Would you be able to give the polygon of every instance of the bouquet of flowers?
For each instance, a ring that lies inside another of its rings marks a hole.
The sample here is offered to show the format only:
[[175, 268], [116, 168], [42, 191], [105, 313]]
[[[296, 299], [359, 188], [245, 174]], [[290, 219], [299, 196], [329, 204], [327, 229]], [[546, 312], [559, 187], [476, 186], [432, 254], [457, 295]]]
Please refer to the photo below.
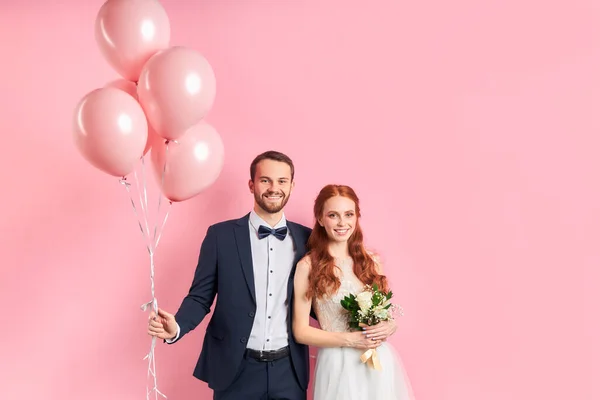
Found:
[[386, 292], [381, 292], [375, 283], [373, 286], [367, 285], [363, 291], [357, 294], [350, 294], [344, 297], [341, 301], [342, 307], [348, 311], [348, 324], [351, 329], [360, 329], [360, 324], [369, 325], [375, 325], [380, 322], [392, 319], [392, 313], [399, 308], [391, 303], [391, 299], [393, 295], [392, 291]]
[[[348, 324], [350, 329], [360, 330], [362, 325], [366, 325], [370, 326], [375, 325], [382, 321], [387, 321], [393, 319], [393, 313], [398, 310], [401, 315], [402, 311], [398, 306], [391, 303], [393, 295], [392, 291], [384, 292], [379, 290], [378, 286], [376, 284], [365, 286], [364, 290], [357, 294], [350, 294], [346, 296], [341, 300], [341, 304], [344, 309], [348, 311]], [[378, 359], [377, 353], [375, 349], [369, 349], [360, 357], [363, 363], [369, 361], [369, 365], [378, 370], [382, 369]]]

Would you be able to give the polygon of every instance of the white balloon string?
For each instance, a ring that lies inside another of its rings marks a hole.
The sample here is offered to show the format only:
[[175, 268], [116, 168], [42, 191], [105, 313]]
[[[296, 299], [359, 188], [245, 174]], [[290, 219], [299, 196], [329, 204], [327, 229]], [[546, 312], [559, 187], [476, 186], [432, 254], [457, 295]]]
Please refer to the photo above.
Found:
[[[166, 170], [166, 161], [168, 154], [169, 143], [168, 139], [165, 143], [166, 147], [165, 162], [161, 176], [161, 179], [160, 192], [162, 192], [164, 184], [164, 177]], [[159, 193], [158, 205], [157, 214], [157, 219], [155, 220], [158, 220], [158, 214], [159, 216], [162, 200], [162, 193]], [[156, 243], [157, 239], [157, 224], [155, 224], [154, 229], [153, 242]]]
[[[165, 160], [161, 176], [161, 181], [159, 198], [158, 202], [157, 219], [158, 222], [158, 215], [160, 215], [160, 210], [162, 202], [162, 193], [164, 188], [164, 184], [167, 166], [167, 162], [169, 153], [169, 145], [172, 143], [178, 144], [177, 140], [165, 140]], [[154, 228], [154, 233], [153, 237], [154, 247], [156, 248], [160, 240], [161, 234], [169, 214], [170, 208], [173, 202], [169, 201], [169, 208], [168, 208], [162, 225], [160, 231], [156, 231], [158, 226], [157, 223]]]
[[132, 193], [130, 188], [131, 184], [127, 182], [126, 177], [123, 177], [119, 182], [125, 187], [127, 192], [129, 195], [131, 204], [135, 215], [138, 221], [138, 224], [149, 252], [151, 252], [151, 250], [148, 242], [147, 241], [147, 236], [142, 225], [139, 214], [135, 205], [135, 204]]
[[[155, 252], [161, 237], [167, 220], [172, 203], [170, 202], [165, 216], [160, 225], [158, 223], [158, 214], [153, 228], [154, 240], [150, 241], [150, 229], [148, 219], [147, 184], [145, 176], [145, 166], [143, 156], [142, 159], [142, 186], [141, 191], [137, 173], [134, 170], [134, 176], [139, 195], [141, 214], [137, 209], [131, 189], [131, 185], [124, 176], [120, 181], [126, 189], [130, 197], [131, 204], [138, 222], [139, 227], [146, 244], [150, 259], [150, 282], [151, 300], [141, 306], [142, 311], [146, 311], [151, 307], [156, 314], [158, 314], [158, 304], [156, 296], [155, 283]], [[159, 395], [166, 399], [167, 398], [158, 388], [155, 357], [156, 337], [152, 337], [150, 349], [143, 359], [148, 361], [147, 379], [153, 381], [147, 383], [146, 392], [146, 396], [147, 400], [153, 397], [157, 400]], [[158, 213], [160, 213], [160, 209], [162, 194], [161, 192], [159, 199], [159, 206]], [[164, 183], [164, 174], [166, 169], [164, 167], [162, 180]], [[139, 218], [142, 213], [143, 219]]]
[[136, 174], [136, 183], [138, 183], [138, 192], [139, 194], [141, 207], [143, 211], [145, 219], [145, 226], [148, 238], [149, 238], [150, 232], [148, 221], [148, 201], [146, 181], [145, 166], [145, 156], [141, 156], [141, 163], [142, 183], [143, 191], [139, 191], [139, 182]]
[[[153, 238], [150, 249], [150, 275], [151, 293], [152, 299], [147, 303], [141, 306], [144, 311], [151, 306], [156, 314], [158, 314], [158, 303], [155, 294], [155, 283], [154, 279], [155, 273], [155, 252], [161, 238], [172, 204], [171, 200], [161, 224], [158, 224], [162, 200], [168, 152], [170, 142], [178, 143], [174, 141], [165, 141], [166, 147], [165, 164], [161, 176], [161, 183], [158, 202], [157, 213], [153, 230]], [[149, 400], [153, 392], [157, 400], [159, 395], [165, 398], [167, 397], [158, 390], [155, 357], [154, 351], [156, 343], [156, 337], [153, 336], [150, 351], [144, 359], [148, 359], [148, 379], [152, 375], [153, 384], [152, 388], [147, 389], [147, 400]], [[144, 180], [144, 194], [147, 198], [146, 191], [146, 183]]]
[[[158, 209], [157, 214], [160, 215], [160, 209], [163, 195], [162, 194], [164, 188], [164, 184], [166, 172], [168, 156], [169, 152], [169, 143], [178, 143], [173, 140], [167, 140], [165, 143], [166, 147], [165, 152], [165, 160], [161, 176], [161, 183], [159, 199], [158, 204]], [[169, 201], [169, 205], [166, 212], [164, 217], [163, 222], [157, 234], [157, 225], [155, 225], [154, 236], [154, 247], [155, 249], [158, 245], [171, 208], [172, 203], [173, 202]]]
[[167, 210], [160, 229], [155, 244], [154, 243], [155, 248], [159, 246], [158, 245], [160, 241], [164, 227], [168, 218], [172, 203], [173, 202], [169, 201]]

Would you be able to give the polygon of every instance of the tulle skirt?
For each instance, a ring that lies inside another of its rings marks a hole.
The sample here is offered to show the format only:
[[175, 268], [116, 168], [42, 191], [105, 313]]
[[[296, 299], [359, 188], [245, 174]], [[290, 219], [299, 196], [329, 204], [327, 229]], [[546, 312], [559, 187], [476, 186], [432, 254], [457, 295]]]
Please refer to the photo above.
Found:
[[314, 388], [314, 400], [365, 400], [369, 399], [386, 400], [414, 400], [410, 383], [400, 358], [390, 344], [385, 342], [376, 350], [382, 367], [381, 371], [377, 370], [365, 363], [361, 362], [360, 357], [364, 350], [349, 348], [322, 348], [318, 350], [313, 388]]

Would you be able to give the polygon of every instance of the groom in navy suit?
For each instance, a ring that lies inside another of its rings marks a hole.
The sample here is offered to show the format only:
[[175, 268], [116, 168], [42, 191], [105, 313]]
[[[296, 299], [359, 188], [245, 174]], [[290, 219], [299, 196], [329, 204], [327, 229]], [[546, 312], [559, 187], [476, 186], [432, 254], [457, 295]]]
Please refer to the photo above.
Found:
[[243, 400], [276, 399], [305, 400], [309, 377], [309, 359], [307, 346], [297, 343], [292, 335], [293, 279], [296, 264], [306, 253], [306, 245], [311, 229], [286, 219], [283, 210], [293, 189], [294, 167], [291, 159], [282, 153], [269, 151], [256, 157], [251, 164], [249, 188], [255, 199], [253, 211], [241, 218], [218, 223], [209, 227], [201, 247], [197, 268], [188, 294], [175, 315], [159, 309], [158, 315], [151, 313], [148, 329], [149, 334], [173, 343], [198, 326], [209, 312], [216, 296], [213, 314], [208, 324], [201, 353], [193, 374], [197, 378], [208, 383], [216, 400]]

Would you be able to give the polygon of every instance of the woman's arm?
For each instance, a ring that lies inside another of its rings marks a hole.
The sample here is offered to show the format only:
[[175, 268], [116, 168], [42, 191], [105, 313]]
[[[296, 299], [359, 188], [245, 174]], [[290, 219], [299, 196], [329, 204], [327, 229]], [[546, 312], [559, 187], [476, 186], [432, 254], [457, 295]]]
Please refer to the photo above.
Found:
[[379, 342], [368, 340], [362, 332], [329, 332], [310, 326], [309, 321], [311, 306], [311, 300], [306, 297], [309, 281], [310, 261], [306, 257], [297, 264], [294, 280], [294, 298], [293, 321], [293, 333], [296, 341], [302, 344], [319, 347], [351, 347], [365, 349], [378, 347]]

